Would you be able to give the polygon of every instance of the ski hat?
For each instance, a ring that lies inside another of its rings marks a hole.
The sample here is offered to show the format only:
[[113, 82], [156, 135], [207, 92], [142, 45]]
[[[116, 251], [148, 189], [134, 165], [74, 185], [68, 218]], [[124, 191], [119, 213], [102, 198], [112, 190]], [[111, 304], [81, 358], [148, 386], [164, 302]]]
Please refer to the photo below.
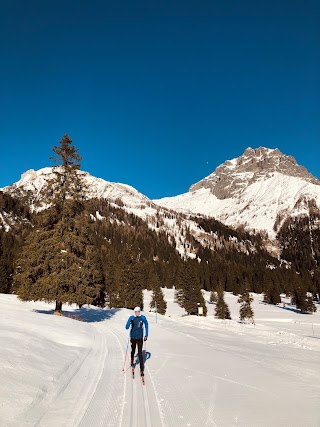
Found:
[[141, 310], [139, 306], [138, 306], [134, 308], [134, 312], [141, 312]]

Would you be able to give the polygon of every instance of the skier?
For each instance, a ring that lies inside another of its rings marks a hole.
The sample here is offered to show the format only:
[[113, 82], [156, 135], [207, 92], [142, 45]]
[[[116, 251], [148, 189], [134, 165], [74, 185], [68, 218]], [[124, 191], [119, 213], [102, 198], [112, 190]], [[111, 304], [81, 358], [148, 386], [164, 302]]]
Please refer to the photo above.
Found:
[[[141, 315], [141, 311], [140, 307], [134, 307], [134, 314], [129, 317], [126, 325], [126, 329], [129, 329], [131, 325], [130, 335], [131, 341], [131, 367], [134, 367], [134, 358], [136, 346], [138, 346], [138, 354], [140, 365], [140, 371], [142, 378], [144, 375], [144, 363], [142, 353], [143, 341], [146, 341], [148, 338], [148, 322], [145, 316]], [[145, 327], [145, 335], [143, 339], [143, 324]]]

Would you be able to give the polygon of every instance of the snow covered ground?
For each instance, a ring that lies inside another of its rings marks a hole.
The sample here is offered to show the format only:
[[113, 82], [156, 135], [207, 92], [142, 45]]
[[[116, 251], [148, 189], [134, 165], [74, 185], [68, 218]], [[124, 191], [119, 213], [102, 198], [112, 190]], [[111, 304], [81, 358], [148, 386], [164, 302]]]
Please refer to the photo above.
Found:
[[[320, 312], [310, 315], [297, 314], [292, 307], [268, 306], [262, 303], [261, 296], [255, 296], [254, 306], [256, 326], [238, 323], [239, 306], [234, 295], [226, 294], [233, 320], [221, 321], [213, 318], [214, 304], [208, 304], [208, 318], [182, 316], [184, 311], [175, 304], [172, 290], [164, 290], [168, 304], [167, 316], [157, 316], [146, 309], [151, 293], [145, 292], [146, 312], [151, 328], [146, 347], [146, 387], [142, 385], [139, 377], [132, 381], [127, 363], [124, 374], [122, 368], [129, 333], [123, 327], [131, 312], [127, 310], [104, 310], [86, 307], [79, 312], [86, 322], [80, 322], [69, 318], [51, 316], [53, 306], [43, 303], [21, 303], [15, 296], [0, 294], [0, 374], [0, 427], [22, 427], [26, 426], [57, 427], [151, 426], [155, 427], [204, 426], [239, 426], [248, 427], [265, 426], [320, 427]], [[72, 314], [79, 311], [66, 306], [65, 310]]]

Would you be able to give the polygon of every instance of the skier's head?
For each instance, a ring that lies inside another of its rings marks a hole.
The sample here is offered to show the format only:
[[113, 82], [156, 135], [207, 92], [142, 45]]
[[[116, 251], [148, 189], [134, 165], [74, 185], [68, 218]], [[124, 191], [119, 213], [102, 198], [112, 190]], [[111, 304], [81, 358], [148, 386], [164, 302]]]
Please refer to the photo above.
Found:
[[140, 306], [139, 308], [138, 306], [134, 308], [134, 312], [135, 316], [140, 316], [141, 312]]

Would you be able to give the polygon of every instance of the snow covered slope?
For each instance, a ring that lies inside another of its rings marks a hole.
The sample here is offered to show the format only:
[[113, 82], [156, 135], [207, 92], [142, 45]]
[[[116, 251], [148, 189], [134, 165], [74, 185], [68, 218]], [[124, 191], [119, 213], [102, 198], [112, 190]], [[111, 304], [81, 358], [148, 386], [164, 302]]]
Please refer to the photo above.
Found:
[[229, 226], [244, 225], [249, 229], [266, 230], [270, 237], [275, 237], [275, 229], [279, 228], [283, 220], [289, 216], [308, 214], [308, 200], [315, 199], [317, 206], [320, 206], [320, 181], [309, 173], [304, 167], [298, 165], [293, 157], [284, 155], [277, 149], [273, 150], [261, 147], [257, 149], [248, 148], [239, 158], [228, 161], [221, 165], [210, 175], [198, 183], [191, 186], [189, 192], [178, 196], [154, 200], [158, 205], [186, 213], [191, 212], [213, 217]]
[[[155, 204], [155, 203], [129, 185], [111, 182], [98, 178], [92, 176], [86, 172], [82, 172], [87, 189], [86, 195], [88, 199], [96, 198], [109, 200], [107, 201], [117, 207], [135, 215], [146, 221], [149, 228], [157, 232], [161, 231], [166, 233], [170, 241], [174, 241], [176, 249], [182, 256], [195, 258], [196, 254], [187, 239], [186, 234], [186, 230], [190, 231], [193, 237], [202, 244], [206, 239], [206, 246], [213, 244], [216, 239], [216, 236], [207, 233], [194, 221], [186, 216]], [[43, 199], [43, 190], [47, 180], [53, 178], [52, 168], [44, 168], [37, 171], [31, 170], [24, 173], [19, 181], [2, 189], [3, 192], [8, 194], [19, 200], [23, 201], [34, 211], [44, 209], [48, 206]], [[100, 213], [96, 212], [95, 220], [104, 220]], [[237, 242], [238, 248], [242, 252], [241, 242]]]
[[[175, 221], [167, 221], [175, 213], [168, 210], [189, 214], [198, 214], [212, 217], [229, 226], [235, 226], [244, 225], [247, 229], [264, 230], [268, 232], [269, 237], [274, 238], [279, 229], [286, 218], [309, 213], [309, 201], [313, 199], [320, 208], [320, 181], [309, 173], [303, 166], [299, 166], [293, 157], [284, 155], [277, 149], [270, 149], [261, 147], [256, 149], [247, 148], [243, 155], [220, 165], [213, 173], [199, 182], [191, 186], [189, 192], [181, 195], [152, 201], [129, 185], [110, 182], [92, 176], [86, 172], [82, 172], [88, 187], [87, 198], [104, 198], [127, 211], [136, 215], [145, 220], [153, 218], [154, 222], [158, 221], [158, 214], [166, 224], [165, 231], [173, 235], [171, 227], [175, 227]], [[36, 209], [45, 207], [41, 199], [41, 191], [47, 178], [51, 176], [52, 168], [45, 168], [37, 171], [31, 170], [24, 173], [18, 182], [2, 189], [3, 191], [27, 201], [30, 207]], [[193, 228], [192, 221], [188, 227]]]
[[[100, 178], [93, 177], [88, 172], [81, 172], [88, 189], [87, 194], [87, 198], [103, 198], [107, 199], [111, 202], [117, 202], [121, 201], [126, 207], [130, 211], [134, 213], [137, 212], [143, 217], [149, 214], [154, 214], [157, 208], [152, 201], [132, 187], [128, 185], [106, 181]], [[16, 197], [25, 198], [31, 208], [36, 209], [45, 207], [42, 201], [42, 196], [41, 192], [47, 180], [53, 178], [52, 169], [48, 167], [37, 170], [30, 170], [22, 174], [21, 179], [17, 182], [2, 189], [2, 191], [6, 192]]]
[[155, 314], [146, 312], [150, 327], [149, 339], [146, 344], [146, 384], [144, 387], [138, 377], [132, 381], [128, 363], [122, 371], [128, 333], [123, 327], [131, 312], [124, 309], [116, 311], [89, 307], [78, 310], [66, 307], [69, 313], [80, 313], [86, 321], [82, 322], [62, 317], [51, 316], [54, 306], [43, 303], [21, 303], [15, 296], [0, 294], [0, 368], [1, 372], [0, 391], [0, 427], [184, 427], [188, 426], [293, 427], [318, 427], [320, 423], [318, 403], [320, 398], [320, 340], [320, 328], [319, 313], [312, 316], [313, 330], [311, 326], [311, 317], [278, 307], [265, 306], [257, 299], [255, 307], [257, 326], [237, 323], [235, 298], [228, 294], [226, 299], [230, 306], [234, 320], [228, 321], [190, 316], [181, 317], [174, 307], [172, 290], [165, 290], [165, 295], [170, 301], [171, 317], [159, 315], [157, 324]]

